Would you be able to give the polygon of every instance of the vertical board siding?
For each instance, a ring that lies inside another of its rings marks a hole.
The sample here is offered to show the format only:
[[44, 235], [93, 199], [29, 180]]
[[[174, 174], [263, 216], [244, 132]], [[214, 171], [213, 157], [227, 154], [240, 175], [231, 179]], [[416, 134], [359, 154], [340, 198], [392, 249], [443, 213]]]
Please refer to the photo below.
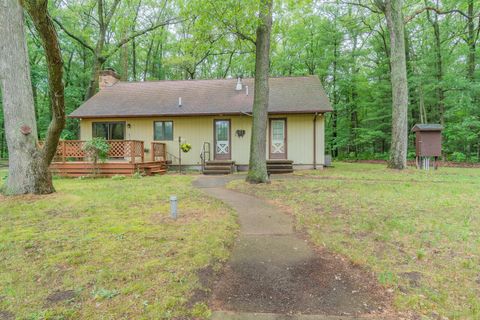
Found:
[[[127, 121], [125, 140], [140, 140], [145, 142], [145, 148], [150, 149], [153, 138], [153, 121], [173, 121], [173, 141], [159, 141], [166, 143], [168, 153], [178, 157], [178, 137], [182, 136], [182, 140], [191, 144], [192, 148], [189, 152], [182, 154], [182, 163], [186, 165], [201, 165], [200, 153], [204, 142], [211, 143], [212, 159], [214, 150], [213, 139], [213, 119], [231, 119], [231, 152], [232, 158], [237, 164], [248, 165], [252, 124], [250, 116], [244, 115], [242, 116], [229, 116], [179, 117], [126, 118], [88, 119], [81, 119], [80, 124], [80, 134], [81, 140], [88, 140], [92, 138], [92, 122]], [[288, 151], [287, 158], [296, 164], [313, 165], [313, 114], [305, 115], [276, 115], [269, 118], [286, 118]], [[317, 164], [322, 165], [324, 161], [324, 115], [318, 115], [317, 122]], [[237, 137], [236, 130], [245, 130], [244, 137]], [[150, 150], [145, 153], [146, 160], [150, 158]]]

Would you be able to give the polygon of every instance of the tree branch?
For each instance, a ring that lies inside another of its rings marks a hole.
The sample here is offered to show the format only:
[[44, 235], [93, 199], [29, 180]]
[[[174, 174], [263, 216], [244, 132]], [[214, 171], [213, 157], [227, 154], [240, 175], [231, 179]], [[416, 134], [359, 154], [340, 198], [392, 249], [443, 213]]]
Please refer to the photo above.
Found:
[[175, 20], [175, 18], [173, 18], [149, 27], [145, 29], [135, 32], [129, 36], [125, 38], [120, 41], [115, 45], [114, 49], [104, 56], [106, 59], [113, 55], [116, 52], [124, 45], [128, 43], [134, 39], [156, 29], [160, 28], [160, 27], [172, 24], [176, 24], [184, 21], [186, 20]]
[[475, 15], [471, 17], [467, 14], [461, 10], [455, 9], [444, 11], [438, 8], [429, 6], [427, 6], [417, 10], [411, 15], [405, 18], [405, 23], [407, 23], [414, 19], [416, 16], [426, 11], [433, 11], [437, 13], [439, 15], [444, 15], [453, 13], [457, 13], [468, 19], [471, 18], [475, 18], [480, 16], [480, 14]]
[[64, 32], [70, 37], [75, 40], [84, 47], [88, 49], [93, 53], [95, 53], [95, 52], [94, 48], [86, 43], [86, 41], [77, 36], [64, 27], [63, 25], [58, 19], [54, 18], [53, 19], [53, 20], [60, 28]]

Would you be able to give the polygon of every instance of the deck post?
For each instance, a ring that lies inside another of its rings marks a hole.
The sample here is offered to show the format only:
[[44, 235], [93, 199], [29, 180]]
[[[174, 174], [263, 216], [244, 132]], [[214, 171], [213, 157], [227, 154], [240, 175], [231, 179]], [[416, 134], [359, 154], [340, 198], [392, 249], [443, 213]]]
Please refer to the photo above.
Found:
[[164, 142], [162, 145], [163, 150], [162, 153], [163, 160], [166, 164], [167, 159], [166, 156], [166, 145]]
[[66, 160], [66, 145], [64, 140], [61, 140], [62, 148], [62, 162], [64, 162], [65, 164]]
[[142, 163], [145, 162], [144, 159], [144, 141], [141, 141], [141, 159]]
[[155, 161], [155, 155], [154, 142], [151, 142], [151, 150], [150, 148], [151, 156], [151, 161]]
[[135, 145], [134, 141], [130, 141], [130, 145], [131, 151], [130, 149], [131, 157], [131, 163], [135, 164]]

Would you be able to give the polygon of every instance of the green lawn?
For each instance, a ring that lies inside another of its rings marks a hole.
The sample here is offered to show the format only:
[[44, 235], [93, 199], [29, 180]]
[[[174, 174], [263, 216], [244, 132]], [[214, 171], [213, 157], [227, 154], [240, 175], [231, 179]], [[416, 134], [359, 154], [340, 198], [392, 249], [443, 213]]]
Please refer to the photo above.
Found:
[[395, 291], [395, 302], [397, 310], [412, 310], [431, 317], [436, 314], [455, 319], [480, 319], [480, 169], [441, 168], [437, 171], [424, 172], [411, 169], [400, 172], [387, 169], [383, 165], [336, 163], [335, 167], [324, 170], [297, 172], [294, 178], [275, 180], [269, 185], [251, 185], [241, 181], [231, 182], [230, 187], [266, 198], [289, 209], [295, 217], [297, 225], [306, 230], [316, 244], [341, 253], [357, 263], [365, 266], [377, 274], [379, 281]]
[[[196, 273], [206, 268], [220, 268], [222, 261], [226, 260], [237, 229], [236, 221], [232, 211], [218, 201], [208, 198], [190, 186], [192, 176], [167, 175], [140, 179], [128, 178], [123, 180], [109, 179], [56, 179], [55, 183], [58, 193], [46, 196], [0, 197], [0, 318], [7, 314], [22, 319], [142, 319], [173, 318], [177, 316], [208, 316], [209, 312], [205, 304], [198, 303], [192, 308], [187, 303], [193, 292], [201, 285]], [[179, 218], [176, 222], [169, 218], [169, 197], [172, 193], [179, 197]]]

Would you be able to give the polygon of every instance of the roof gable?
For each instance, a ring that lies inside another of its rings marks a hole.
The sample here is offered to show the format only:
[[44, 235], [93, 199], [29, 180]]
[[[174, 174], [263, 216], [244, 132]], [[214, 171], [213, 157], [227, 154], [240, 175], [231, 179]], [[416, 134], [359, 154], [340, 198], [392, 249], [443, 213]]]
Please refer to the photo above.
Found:
[[[84, 118], [107, 117], [133, 117], [199, 115], [234, 114], [248, 113], [252, 111], [254, 90], [254, 79], [250, 78], [242, 80], [243, 86], [241, 91], [235, 90], [237, 79], [209, 80], [156, 81], [136, 82], [121, 82], [102, 90], [69, 115], [71, 117]], [[318, 77], [314, 76], [307, 77], [292, 77], [270, 78], [269, 113], [320, 113], [333, 111]], [[179, 98], [181, 98], [181, 106], [179, 106]]]

